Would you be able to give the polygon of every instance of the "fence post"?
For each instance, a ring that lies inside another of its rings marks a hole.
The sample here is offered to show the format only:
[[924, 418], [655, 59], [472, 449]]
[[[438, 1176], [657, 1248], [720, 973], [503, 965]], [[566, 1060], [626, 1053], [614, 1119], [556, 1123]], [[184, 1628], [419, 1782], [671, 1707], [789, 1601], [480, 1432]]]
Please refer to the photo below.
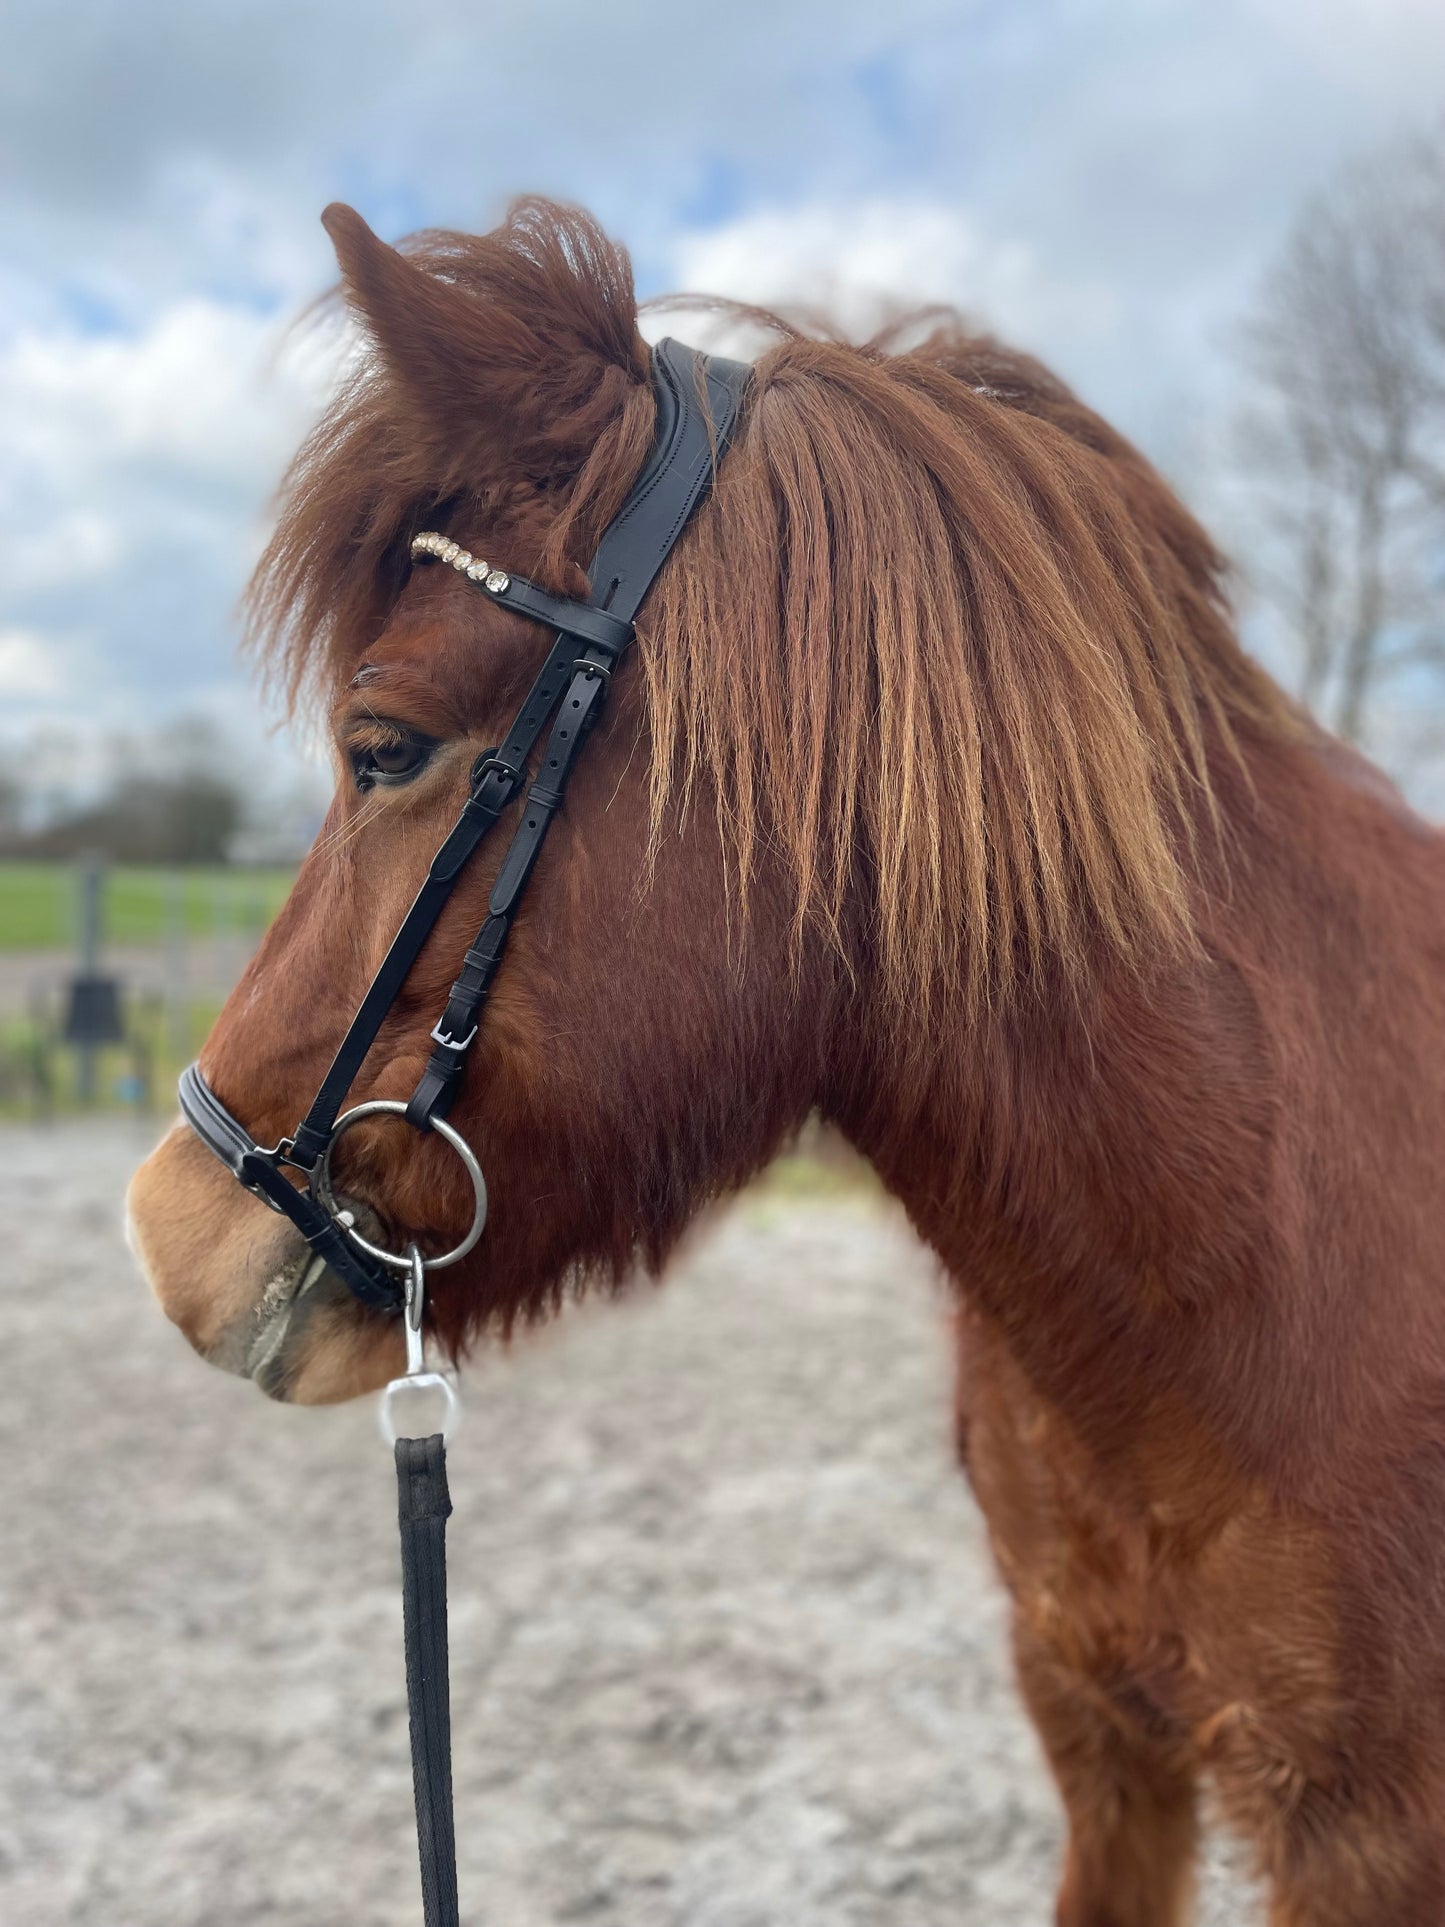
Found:
[[175, 1060], [184, 1064], [190, 1054], [190, 1034], [187, 902], [186, 898], [187, 882], [183, 872], [171, 870], [165, 873], [163, 884], [164, 898], [164, 1023], [167, 1047]]
[[[104, 859], [97, 854], [86, 854], [78, 860], [77, 942], [80, 978], [90, 979], [98, 976], [103, 926]], [[93, 1104], [96, 1096], [98, 1049], [97, 1043], [82, 1040], [77, 1047], [77, 1096], [83, 1104]]]
[[55, 1107], [54, 1039], [59, 1029], [47, 998], [48, 986], [41, 980], [31, 979], [28, 993], [30, 1048], [30, 1067], [34, 1116], [37, 1122], [48, 1122], [53, 1118]]

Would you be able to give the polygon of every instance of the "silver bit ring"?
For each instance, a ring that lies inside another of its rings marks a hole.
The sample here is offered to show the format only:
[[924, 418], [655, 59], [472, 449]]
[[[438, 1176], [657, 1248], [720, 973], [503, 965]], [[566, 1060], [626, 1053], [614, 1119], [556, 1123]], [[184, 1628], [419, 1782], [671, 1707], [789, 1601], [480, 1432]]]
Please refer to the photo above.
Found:
[[[331, 1183], [330, 1164], [334, 1147], [343, 1133], [368, 1117], [385, 1114], [406, 1117], [407, 1105], [399, 1100], [373, 1100], [353, 1107], [338, 1119], [309, 1179], [310, 1194], [323, 1207], [358, 1249], [387, 1268], [404, 1274], [412, 1271], [411, 1247], [403, 1254], [375, 1244], [362, 1235], [337, 1203]], [[429, 1127], [457, 1154], [471, 1181], [475, 1207], [469, 1231], [455, 1247], [439, 1256], [419, 1260], [423, 1271], [435, 1271], [456, 1264], [476, 1246], [488, 1216], [486, 1183], [476, 1156], [455, 1128], [441, 1118], [433, 1118]]]

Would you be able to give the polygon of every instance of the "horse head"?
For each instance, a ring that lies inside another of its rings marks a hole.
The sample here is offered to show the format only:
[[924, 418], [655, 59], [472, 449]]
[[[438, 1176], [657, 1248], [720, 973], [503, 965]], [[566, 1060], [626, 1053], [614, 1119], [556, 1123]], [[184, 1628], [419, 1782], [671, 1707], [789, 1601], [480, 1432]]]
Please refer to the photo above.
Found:
[[[788, 329], [756, 366], [732, 449], [662, 570], [540, 860], [449, 1118], [485, 1167], [492, 1205], [484, 1239], [428, 1295], [434, 1330], [455, 1353], [480, 1331], [542, 1315], [570, 1290], [657, 1267], [704, 1204], [746, 1182], [813, 1110], [840, 1122], [928, 1222], [960, 1180], [921, 1147], [944, 1115], [955, 1147], [968, 1142], [977, 1059], [965, 1045], [1105, 954], [1140, 967], [1189, 943], [1188, 854], [1235, 728], [1274, 702], [1227, 633], [1210, 545], [1141, 459], [1036, 364], [948, 323], [912, 346], [811, 339]], [[253, 632], [294, 697], [325, 708], [336, 774], [334, 801], [288, 901], [222, 1012], [200, 1060], [212, 1089], [263, 1143], [291, 1133], [459, 807], [480, 754], [499, 741], [538, 664], [540, 631], [448, 567], [418, 567], [413, 544], [427, 530], [562, 597], [587, 596], [586, 563], [647, 458], [656, 408], [627, 258], [582, 213], [529, 201], [487, 237], [430, 233], [398, 252], [344, 208], [326, 216], [363, 341], [347, 383], [294, 464], [250, 598]], [[137, 1173], [130, 1200], [133, 1242], [163, 1306], [205, 1356], [290, 1399], [344, 1398], [393, 1376], [402, 1355], [397, 1323], [368, 1309], [180, 1125]], [[372, 1234], [435, 1252], [457, 1240], [472, 1208], [465, 1177], [436, 1138], [375, 1117], [337, 1145], [336, 1190]], [[431, 1025], [485, 912], [499, 857], [489, 842], [468, 867], [368, 1054], [349, 1101], [407, 1100], [427, 1062]]]

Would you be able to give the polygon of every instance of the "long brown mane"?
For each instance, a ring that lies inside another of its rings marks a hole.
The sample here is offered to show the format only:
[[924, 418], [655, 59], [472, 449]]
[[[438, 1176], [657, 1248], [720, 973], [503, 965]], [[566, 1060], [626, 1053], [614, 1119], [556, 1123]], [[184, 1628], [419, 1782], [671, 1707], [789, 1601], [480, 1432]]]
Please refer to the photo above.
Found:
[[[903, 331], [857, 346], [776, 324], [781, 340], [759, 359], [740, 436], [639, 625], [656, 834], [676, 808], [709, 799], [733, 854], [741, 904], [759, 847], [779, 852], [796, 884], [796, 923], [832, 925], [860, 864], [873, 906], [880, 992], [904, 1015], [942, 983], [998, 999], [1047, 957], [1076, 967], [1096, 939], [1137, 961], [1187, 941], [1196, 828], [1211, 819], [1214, 776], [1243, 728], [1290, 729], [1287, 705], [1238, 648], [1226, 611], [1219, 553], [1154, 470], [1042, 368], [948, 316], [911, 350], [894, 351]], [[420, 323], [446, 332], [445, 354], [409, 355], [375, 320], [384, 290], [355, 288], [374, 340], [289, 475], [280, 525], [251, 587], [253, 628], [293, 695], [353, 662], [380, 630], [404, 578], [409, 535], [461, 502], [502, 521], [519, 494], [556, 499], [538, 553], [511, 556], [512, 566], [542, 576], [584, 559], [645, 455], [653, 412], [628, 258], [581, 212], [528, 200], [491, 235], [422, 234], [406, 255], [441, 290], [465, 292], [476, 324], [459, 329], [454, 298]], [[424, 384], [450, 358], [462, 389], [493, 396], [496, 414], [473, 419]]]

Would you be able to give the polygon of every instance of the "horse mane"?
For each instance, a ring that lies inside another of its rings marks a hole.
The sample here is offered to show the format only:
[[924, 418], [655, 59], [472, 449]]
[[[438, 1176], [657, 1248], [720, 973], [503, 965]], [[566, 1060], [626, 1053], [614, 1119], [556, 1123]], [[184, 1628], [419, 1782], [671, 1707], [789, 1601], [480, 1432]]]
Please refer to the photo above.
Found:
[[[655, 848], [671, 819], [711, 797], [743, 906], [760, 851], [780, 859], [793, 882], [796, 928], [841, 932], [845, 897], [862, 882], [881, 998], [909, 1026], [943, 983], [982, 1004], [1005, 998], [1051, 959], [1075, 973], [1102, 942], [1135, 964], [1189, 944], [1199, 826], [1218, 823], [1214, 784], [1221, 757], [1239, 762], [1242, 727], [1286, 735], [1298, 727], [1283, 696], [1239, 648], [1228, 613], [1223, 558], [1152, 466], [1035, 361], [971, 330], [958, 315], [906, 318], [859, 345], [737, 306], [779, 337], [758, 360], [735, 444], [639, 619]], [[420, 277], [471, 296], [434, 324], [467, 336], [445, 344], [493, 398], [507, 448], [440, 416], [387, 347], [386, 291], [352, 283], [374, 341], [287, 477], [282, 520], [250, 589], [251, 626], [293, 694], [356, 657], [379, 631], [404, 579], [409, 535], [464, 499], [496, 514], [512, 490], [556, 495], [542, 551], [512, 564], [533, 573], [584, 559], [644, 460], [653, 414], [628, 258], [581, 212], [531, 199], [489, 236], [420, 235], [404, 257]]]

